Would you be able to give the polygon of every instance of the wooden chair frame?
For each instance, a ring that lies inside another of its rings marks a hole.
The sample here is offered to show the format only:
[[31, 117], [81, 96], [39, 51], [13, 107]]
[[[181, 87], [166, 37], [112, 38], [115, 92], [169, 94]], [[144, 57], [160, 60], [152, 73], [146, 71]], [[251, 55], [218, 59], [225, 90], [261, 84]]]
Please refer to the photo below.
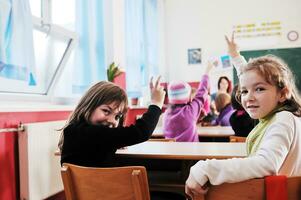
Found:
[[230, 142], [246, 142], [246, 137], [236, 136], [230, 136], [229, 139]]
[[146, 170], [144, 167], [140, 166], [119, 167], [109, 168], [99, 168], [85, 167], [64, 163], [61, 169], [61, 173], [65, 191], [66, 199], [69, 200], [102, 200], [100, 199], [113, 200], [127, 199], [134, 200], [150, 200], [149, 188]]
[[174, 138], [151, 138], [147, 141], [152, 142], [176, 142], [176, 139]]
[[[216, 200], [220, 199], [227, 200], [248, 200], [252, 199], [257, 200], [266, 200], [265, 185], [265, 181], [263, 177], [259, 179], [254, 179], [246, 181], [235, 183], [225, 183], [221, 185], [215, 186], [211, 186], [207, 194], [203, 196], [199, 196], [192, 199], [194, 200]], [[288, 200], [294, 200], [301, 199], [301, 177], [288, 177], [287, 180], [287, 188]]]

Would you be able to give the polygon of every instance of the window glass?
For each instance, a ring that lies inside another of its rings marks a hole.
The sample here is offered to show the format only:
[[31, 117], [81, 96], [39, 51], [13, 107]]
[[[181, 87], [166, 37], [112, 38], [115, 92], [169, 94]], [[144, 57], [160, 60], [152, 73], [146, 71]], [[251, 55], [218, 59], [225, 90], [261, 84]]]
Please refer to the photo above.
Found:
[[31, 14], [37, 17], [41, 17], [41, 0], [29, 0], [31, 12]]
[[52, 23], [63, 26], [63, 27], [73, 31], [75, 30], [74, 24], [75, 20], [75, 5], [76, 1], [74, 0], [52, 0], [52, 9], [51, 7], [52, 14], [51, 12]]
[[36, 85], [29, 85], [29, 83], [25, 81], [21, 81], [3, 78], [0, 79], [1, 82], [0, 87], [0, 92], [24, 93], [43, 94], [47, 94], [48, 91], [53, 81], [65, 53], [68, 50], [71, 39], [62, 35], [60, 35], [54, 31], [49, 32], [45, 32], [35, 29], [33, 32], [34, 47], [36, 67]]

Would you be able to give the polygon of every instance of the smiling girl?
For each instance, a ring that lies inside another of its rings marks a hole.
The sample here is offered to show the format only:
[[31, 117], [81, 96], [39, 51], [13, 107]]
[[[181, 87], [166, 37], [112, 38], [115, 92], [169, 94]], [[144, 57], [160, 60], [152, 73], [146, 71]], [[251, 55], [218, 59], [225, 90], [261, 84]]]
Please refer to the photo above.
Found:
[[156, 126], [160, 115], [163, 104], [165, 93], [162, 86], [160, 86], [160, 78], [158, 78], [153, 86], [152, 79], [150, 83], [151, 91], [151, 98], [152, 102], [147, 111], [141, 118], [137, 120], [135, 125], [127, 127], [122, 127], [121, 118], [126, 114], [127, 108], [127, 95], [123, 89], [111, 82], [102, 81], [92, 86], [82, 98], [70, 117], [63, 131], [59, 146], [61, 150], [61, 163], [70, 163], [90, 167], [105, 167], [118, 165], [115, 159], [115, 151], [119, 148], [135, 144], [148, 140]]
[[[259, 178], [271, 175], [301, 176], [301, 120], [301, 100], [296, 88], [292, 73], [288, 66], [281, 60], [274, 56], [263, 56], [251, 60], [245, 66], [241, 66], [238, 70], [239, 74], [240, 94], [238, 98], [244, 108], [252, 118], [259, 119], [259, 123], [251, 132], [247, 138], [247, 158], [236, 158], [224, 160], [212, 160], [200, 161], [191, 167], [190, 174], [186, 182], [186, 193], [190, 196], [204, 194], [209, 189], [204, 187], [207, 181], [214, 185], [218, 185], [226, 182], [230, 183], [243, 181], [248, 179]], [[227, 40], [229, 49], [236, 46], [232, 36], [232, 40]], [[237, 59], [243, 60], [236, 50]]]

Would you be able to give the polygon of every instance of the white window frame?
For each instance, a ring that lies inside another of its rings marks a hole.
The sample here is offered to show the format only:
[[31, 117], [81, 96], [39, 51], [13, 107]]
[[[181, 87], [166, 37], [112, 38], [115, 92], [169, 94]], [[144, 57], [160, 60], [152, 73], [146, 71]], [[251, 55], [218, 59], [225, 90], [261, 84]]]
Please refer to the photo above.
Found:
[[33, 24], [33, 28], [42, 32], [46, 33], [50, 33], [55, 36], [62, 37], [69, 41], [64, 53], [60, 60], [60, 61], [48, 86], [46, 89], [45, 93], [41, 94], [26, 93], [8, 92], [0, 92], [0, 97], [1, 101], [47, 101], [51, 100], [53, 96], [53, 92], [61, 75], [72, 52], [75, 48], [78, 42], [78, 38], [76, 33], [66, 29], [62, 27], [51, 23], [50, 8], [51, 10], [51, 0], [41, 0], [41, 17], [32, 16]]
[[67, 38], [65, 39], [69, 40], [67, 47], [64, 54], [63, 55], [49, 85], [47, 89], [46, 90], [45, 95], [52, 95], [55, 87], [64, 69], [72, 51], [76, 47], [78, 40], [78, 38], [75, 32], [70, 31], [60, 26], [53, 24], [45, 24], [44, 20], [33, 16], [33, 22], [34, 28], [42, 32], [50, 34], [50, 31], [52, 35]]

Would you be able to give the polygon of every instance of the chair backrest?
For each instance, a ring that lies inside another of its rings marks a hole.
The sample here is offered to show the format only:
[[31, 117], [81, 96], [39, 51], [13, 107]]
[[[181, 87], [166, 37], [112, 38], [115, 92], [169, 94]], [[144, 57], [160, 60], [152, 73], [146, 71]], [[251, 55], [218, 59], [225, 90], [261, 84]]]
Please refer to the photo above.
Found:
[[64, 163], [61, 172], [63, 182], [65, 191], [66, 199], [69, 200], [118, 200], [122, 199], [127, 200], [150, 200], [149, 188], [146, 170], [144, 167], [140, 166], [119, 167], [107, 168], [101, 168], [83, 167], [75, 165]]
[[[227, 183], [216, 186], [211, 186], [207, 194], [206, 195], [193, 198], [193, 200], [214, 200], [218, 199], [229, 200], [247, 200], [251, 199], [262, 200], [266, 200], [265, 181], [264, 177], [259, 179], [254, 179], [242, 182], [234, 183]], [[288, 177], [287, 180], [287, 188], [288, 200], [294, 200], [301, 199], [301, 177]]]
[[236, 136], [230, 136], [229, 140], [230, 138], [230, 142], [246, 142], [246, 137]]

